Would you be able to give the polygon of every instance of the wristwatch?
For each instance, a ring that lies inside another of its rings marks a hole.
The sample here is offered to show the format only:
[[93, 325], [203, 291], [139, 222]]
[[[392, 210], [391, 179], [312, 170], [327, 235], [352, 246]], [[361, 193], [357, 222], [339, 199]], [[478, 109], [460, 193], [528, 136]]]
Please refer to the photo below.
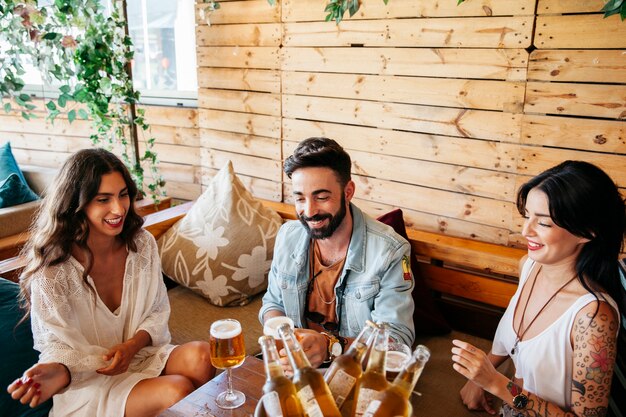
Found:
[[328, 342], [327, 346], [328, 350], [328, 361], [332, 361], [343, 353], [343, 346], [341, 342], [338, 338], [333, 335], [328, 333], [322, 332], [322, 334], [326, 337]]
[[512, 395], [514, 396], [512, 400], [513, 406], [518, 409], [523, 409], [527, 407], [528, 401], [528, 397], [522, 391], [522, 389], [511, 381], [507, 384], [507, 388]]

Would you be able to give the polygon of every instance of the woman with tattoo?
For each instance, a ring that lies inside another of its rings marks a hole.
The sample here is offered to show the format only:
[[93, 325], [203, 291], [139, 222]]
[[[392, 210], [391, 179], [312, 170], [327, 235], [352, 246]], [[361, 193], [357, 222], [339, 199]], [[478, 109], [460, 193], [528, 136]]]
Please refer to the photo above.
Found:
[[[620, 279], [617, 261], [623, 242], [625, 230], [625, 204], [615, 184], [602, 170], [587, 162], [567, 161], [542, 173], [522, 186], [517, 195], [517, 208], [525, 218], [522, 234], [527, 240], [528, 255], [521, 260], [519, 286], [499, 324], [490, 354], [486, 354], [468, 343], [458, 340], [453, 341], [452, 356], [454, 369], [469, 380], [460, 392], [464, 404], [471, 410], [483, 409], [495, 415], [491, 400], [493, 395], [503, 401], [501, 416], [572, 416], [585, 417], [606, 416], [612, 374], [617, 352], [616, 342], [620, 313], [614, 300], [619, 292]], [[515, 374], [510, 380], [495, 369], [510, 356], [515, 366]]]

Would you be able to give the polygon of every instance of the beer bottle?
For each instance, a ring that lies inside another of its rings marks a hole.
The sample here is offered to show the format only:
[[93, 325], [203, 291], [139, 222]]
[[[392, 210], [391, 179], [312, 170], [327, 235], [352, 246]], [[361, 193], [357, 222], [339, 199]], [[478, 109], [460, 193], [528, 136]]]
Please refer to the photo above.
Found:
[[376, 396], [380, 392], [387, 388], [388, 384], [385, 375], [385, 369], [386, 355], [389, 331], [385, 325], [381, 325], [376, 332], [374, 342], [370, 351], [367, 367], [365, 371], [356, 385], [352, 410], [352, 417], [362, 417], [368, 405]]
[[337, 405], [340, 410], [344, 402], [351, 394], [356, 383], [363, 373], [363, 369], [361, 363], [369, 345], [378, 326], [368, 319], [364, 328], [353, 342], [345, 353], [335, 359], [325, 374], [325, 379], [328, 384]]
[[294, 333], [289, 324], [286, 323], [279, 326], [278, 331], [284, 343], [292, 367], [294, 372], [293, 381], [296, 388], [298, 398], [305, 412], [308, 417], [341, 417], [341, 414], [335, 403], [333, 396], [321, 373], [311, 366]]
[[280, 363], [274, 337], [270, 336], [261, 336], [259, 340], [262, 350], [264, 360], [266, 376], [266, 381], [263, 387], [263, 394], [262, 402], [267, 416], [278, 417], [304, 417], [304, 413], [301, 405], [298, 399], [295, 387], [289, 378], [285, 377]]
[[410, 417], [412, 413], [412, 409], [409, 399], [426, 363], [430, 357], [430, 351], [424, 345], [418, 345], [406, 366], [395, 379], [392, 385], [378, 395], [368, 406], [364, 416], [367, 417], [390, 417], [397, 416]]

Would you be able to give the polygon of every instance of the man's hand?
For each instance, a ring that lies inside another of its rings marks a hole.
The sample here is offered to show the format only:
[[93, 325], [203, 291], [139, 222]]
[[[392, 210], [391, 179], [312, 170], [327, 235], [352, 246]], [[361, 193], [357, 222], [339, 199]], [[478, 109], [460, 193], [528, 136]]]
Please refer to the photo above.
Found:
[[[316, 331], [308, 329], [302, 329], [296, 328], [294, 332], [298, 340], [312, 367], [317, 368], [328, 358], [328, 339], [320, 333]], [[293, 375], [293, 371], [289, 362], [285, 347], [279, 351], [281, 364], [285, 373], [289, 377]]]
[[33, 408], [46, 401], [65, 387], [70, 383], [70, 375], [66, 367], [59, 363], [42, 363], [37, 364], [25, 371], [22, 377], [16, 380], [8, 386], [7, 391], [13, 399], [18, 400], [23, 404], [28, 404]]

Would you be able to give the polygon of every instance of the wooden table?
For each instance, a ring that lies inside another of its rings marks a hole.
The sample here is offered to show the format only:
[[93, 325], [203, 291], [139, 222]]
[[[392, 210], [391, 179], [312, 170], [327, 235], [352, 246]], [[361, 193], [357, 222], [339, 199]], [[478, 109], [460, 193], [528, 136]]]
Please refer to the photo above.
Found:
[[242, 365], [232, 370], [233, 388], [242, 391], [246, 396], [246, 403], [235, 410], [223, 410], [215, 405], [215, 397], [227, 389], [227, 373], [223, 372], [207, 383], [161, 414], [160, 417], [212, 417], [246, 417], [253, 416], [257, 404], [262, 395], [262, 387], [265, 381], [264, 363], [255, 357], [247, 357]]

